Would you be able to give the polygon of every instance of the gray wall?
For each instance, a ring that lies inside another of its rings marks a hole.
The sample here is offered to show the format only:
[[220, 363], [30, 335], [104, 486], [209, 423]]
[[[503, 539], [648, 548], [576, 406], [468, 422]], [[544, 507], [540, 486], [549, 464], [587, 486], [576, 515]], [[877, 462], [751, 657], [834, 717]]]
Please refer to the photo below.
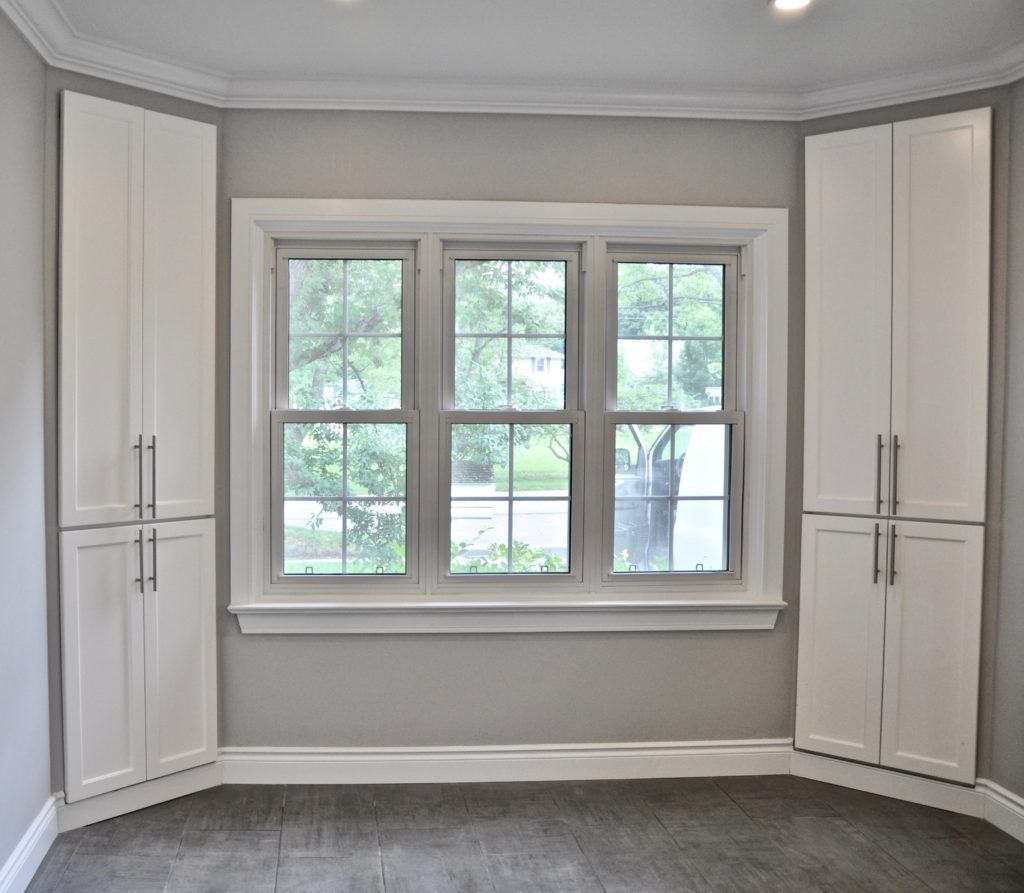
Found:
[[1019, 81], [1012, 90], [1012, 118], [1009, 230], [1009, 294], [1006, 338], [1008, 348], [1002, 530], [997, 632], [994, 648], [994, 699], [991, 729], [991, 778], [1013, 791], [1024, 795], [1024, 550], [1024, 366], [1024, 81]]
[[4, 470], [0, 492], [0, 566], [5, 569], [0, 591], [0, 867], [50, 796], [49, 737], [47, 706], [47, 654], [43, 495], [44, 491], [42, 213], [44, 131], [41, 116], [45, 75], [44, 65], [4, 15], [0, 14], [0, 268], [4, 272], [0, 313], [0, 405], [3, 409], [4, 434], [0, 437], [0, 469]]

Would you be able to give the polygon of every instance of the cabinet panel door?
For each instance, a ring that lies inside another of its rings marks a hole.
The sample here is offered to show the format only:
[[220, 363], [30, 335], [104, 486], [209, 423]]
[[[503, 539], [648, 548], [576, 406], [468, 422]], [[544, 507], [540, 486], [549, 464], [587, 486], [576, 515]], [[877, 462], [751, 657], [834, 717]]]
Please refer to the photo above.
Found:
[[122, 527], [60, 533], [63, 673], [66, 769], [65, 794], [69, 802], [134, 784], [146, 779], [145, 690], [141, 551], [139, 547], [141, 532], [138, 527]]
[[893, 435], [898, 438], [895, 514], [915, 518], [984, 521], [988, 390], [991, 110], [983, 109], [895, 124], [894, 133]]
[[153, 778], [215, 760], [217, 753], [214, 521], [209, 519], [146, 526], [144, 530], [147, 561], [147, 580], [145, 602], [146, 683], [148, 778]]
[[885, 620], [885, 585], [883, 571], [885, 564], [886, 522], [869, 519], [805, 515], [803, 523], [796, 747], [869, 763], [878, 762], [882, 691], [882, 654]]
[[146, 453], [146, 518], [171, 518], [213, 514], [214, 428], [216, 130], [215, 126], [147, 111], [144, 116], [146, 145], [144, 238], [145, 376], [144, 424]]
[[895, 582], [888, 587], [887, 600], [881, 763], [886, 766], [962, 782], [974, 781], [984, 532], [976, 526], [893, 521]]
[[59, 350], [60, 354], [60, 523], [63, 527], [124, 521], [141, 518], [140, 474], [142, 325], [143, 110], [65, 91], [62, 109]]
[[806, 367], [804, 510], [868, 515], [887, 512], [887, 461], [890, 420], [891, 232], [891, 125], [811, 137], [806, 140]]

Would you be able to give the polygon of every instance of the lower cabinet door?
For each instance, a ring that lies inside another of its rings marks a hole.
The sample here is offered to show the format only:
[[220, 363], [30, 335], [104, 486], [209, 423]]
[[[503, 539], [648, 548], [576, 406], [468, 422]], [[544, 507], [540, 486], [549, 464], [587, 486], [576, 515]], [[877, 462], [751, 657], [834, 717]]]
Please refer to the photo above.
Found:
[[69, 803], [146, 780], [146, 719], [144, 658], [141, 529], [135, 526], [65, 532], [60, 534], [60, 551], [66, 778], [64, 795]]
[[147, 525], [143, 529], [147, 572], [145, 601], [146, 729], [149, 779], [214, 761], [217, 753], [214, 520], [208, 519]]
[[980, 526], [892, 521], [885, 635], [883, 714], [881, 762], [886, 766], [961, 782], [974, 781], [976, 741], [984, 532]]
[[885, 625], [885, 555], [887, 522], [865, 518], [805, 515], [803, 519], [797, 710], [795, 745], [807, 750], [870, 763], [878, 763], [882, 704], [882, 649]]

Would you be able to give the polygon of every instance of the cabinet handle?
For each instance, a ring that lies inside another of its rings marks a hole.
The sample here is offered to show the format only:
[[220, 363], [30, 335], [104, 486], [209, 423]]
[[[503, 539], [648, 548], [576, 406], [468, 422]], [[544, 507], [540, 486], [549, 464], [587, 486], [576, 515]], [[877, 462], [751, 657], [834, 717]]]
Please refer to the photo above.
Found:
[[872, 565], [873, 571], [873, 584], [877, 584], [879, 580], [880, 570], [878, 562], [879, 557], [880, 523], [874, 523], [873, 559]]
[[137, 443], [131, 448], [137, 451], [138, 467], [138, 502], [132, 506], [139, 511], [139, 519], [143, 519], [143, 484], [142, 451], [142, 443], [143, 439], [142, 434], [138, 435]]
[[138, 549], [139, 577], [135, 578], [134, 582], [139, 584], [139, 592], [144, 594], [144, 559], [143, 548], [142, 531], [139, 529], [139, 535], [134, 541]]
[[152, 582], [153, 593], [158, 591], [158, 583], [157, 576], [158, 572], [157, 567], [157, 531], [154, 529], [151, 533], [150, 541], [152, 552], [152, 576], [147, 578]]
[[155, 434], [151, 436], [151, 443], [146, 449], [151, 452], [151, 502], [147, 505], [151, 510], [152, 518], [156, 518], [156, 437]]
[[883, 500], [881, 483], [882, 475], [882, 453], [884, 446], [882, 434], [878, 434], [876, 441], [876, 486], [875, 490], [876, 514], [880, 514]]
[[895, 585], [895, 578], [897, 574], [896, 567], [896, 539], [897, 541], [896, 525], [892, 524], [890, 531], [890, 539], [889, 558], [890, 562], [889, 585]]
[[898, 435], [893, 433], [892, 438], [892, 475], [891, 498], [891, 513], [895, 516], [899, 504], [898, 495], [898, 461], [900, 445]]

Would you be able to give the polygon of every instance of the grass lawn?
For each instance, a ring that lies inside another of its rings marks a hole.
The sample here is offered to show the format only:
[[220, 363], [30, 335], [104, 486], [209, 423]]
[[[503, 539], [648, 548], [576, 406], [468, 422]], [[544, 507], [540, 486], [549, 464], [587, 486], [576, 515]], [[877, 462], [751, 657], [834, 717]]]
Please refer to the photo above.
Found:
[[[537, 443], [526, 450], [518, 453], [515, 460], [515, 485], [517, 490], [548, 490], [565, 489], [568, 485], [568, 463], [558, 458], [546, 443]], [[495, 480], [497, 491], [508, 490], [508, 468], [495, 468]]]

